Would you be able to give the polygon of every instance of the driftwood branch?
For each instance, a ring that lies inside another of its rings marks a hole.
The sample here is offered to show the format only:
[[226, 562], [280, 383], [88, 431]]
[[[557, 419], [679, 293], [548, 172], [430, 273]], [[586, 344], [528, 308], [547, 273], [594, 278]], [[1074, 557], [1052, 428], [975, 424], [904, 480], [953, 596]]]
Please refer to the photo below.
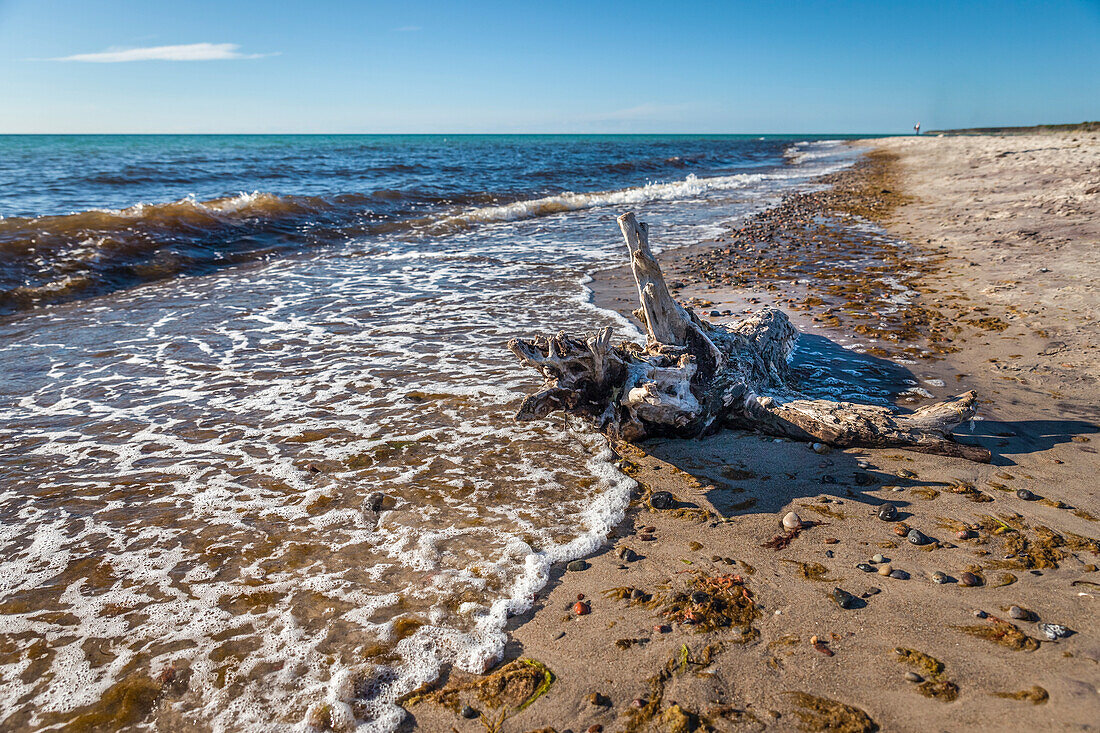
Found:
[[629, 250], [632, 273], [637, 284], [640, 307], [635, 313], [647, 329], [645, 347], [629, 342], [612, 345], [609, 328], [583, 338], [562, 334], [509, 341], [509, 348], [521, 362], [541, 372], [546, 380], [541, 389], [524, 400], [516, 419], [537, 419], [559, 410], [588, 416], [599, 429], [630, 442], [658, 435], [697, 436], [728, 426], [839, 447], [892, 447], [988, 462], [991, 454], [983, 448], [954, 442], [951, 431], [974, 416], [977, 394], [972, 392], [907, 413], [882, 407], [807, 398], [790, 385], [789, 359], [798, 333], [783, 312], [770, 308], [727, 326], [705, 323], [671, 296], [649, 244], [648, 227], [629, 212], [617, 219]]

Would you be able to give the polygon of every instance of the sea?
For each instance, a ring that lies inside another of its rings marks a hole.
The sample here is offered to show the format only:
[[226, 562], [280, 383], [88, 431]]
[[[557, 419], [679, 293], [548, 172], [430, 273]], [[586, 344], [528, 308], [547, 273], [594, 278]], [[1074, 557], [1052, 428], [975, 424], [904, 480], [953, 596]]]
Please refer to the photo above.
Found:
[[392, 731], [404, 717], [397, 698], [438, 676], [446, 666], [483, 672], [504, 654], [507, 618], [528, 611], [555, 566], [596, 551], [622, 518], [635, 483], [619, 471], [606, 439], [575, 419], [515, 423], [519, 402], [541, 382], [505, 349], [510, 338], [611, 327], [622, 340], [641, 337], [627, 320], [594, 304], [586, 284], [593, 273], [628, 261], [615, 218], [629, 210], [648, 223], [658, 251], [697, 243], [853, 161], [856, 153], [838, 138], [771, 136], [352, 136], [0, 136], [0, 729], [308, 730], [322, 722], [338, 730]]

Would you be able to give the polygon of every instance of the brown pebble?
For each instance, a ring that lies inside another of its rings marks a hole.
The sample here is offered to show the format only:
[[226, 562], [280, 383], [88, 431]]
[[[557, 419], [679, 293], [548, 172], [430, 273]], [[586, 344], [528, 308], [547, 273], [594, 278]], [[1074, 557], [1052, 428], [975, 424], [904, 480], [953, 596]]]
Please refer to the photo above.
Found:
[[583, 594], [578, 594], [577, 596], [577, 600], [579, 601], [583, 601], [585, 599], [585, 595]]
[[603, 726], [600, 724], [594, 724], [587, 729], [587, 733], [601, 733], [603, 730]]
[[579, 616], [586, 615], [590, 613], [590, 608], [589, 604], [582, 601], [577, 601], [579, 602], [575, 603], [572, 609], [574, 614]]
[[894, 526], [893, 530], [896, 535], [904, 537], [907, 536], [911, 528], [907, 525], [903, 523], [900, 523]]
[[969, 539], [971, 535], [969, 530], [963, 529], [956, 532], [956, 538], [960, 540], [964, 540]]
[[963, 572], [959, 577], [959, 585], [965, 587], [974, 587], [980, 585], [981, 581], [978, 576], [970, 572]]
[[832, 545], [835, 544], [839, 543], [839, 539], [830, 537], [824, 540], [824, 544]]
[[647, 527], [643, 527], [642, 531], [645, 533], [653, 533], [656, 531], [656, 527], [652, 526], [645, 526]]

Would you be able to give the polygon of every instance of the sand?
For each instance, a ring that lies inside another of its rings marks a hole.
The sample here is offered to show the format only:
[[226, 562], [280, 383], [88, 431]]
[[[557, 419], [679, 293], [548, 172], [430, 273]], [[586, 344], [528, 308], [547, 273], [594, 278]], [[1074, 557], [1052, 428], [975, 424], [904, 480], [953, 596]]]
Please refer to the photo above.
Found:
[[[465, 731], [712, 730], [1092, 730], [1100, 728], [1100, 579], [1099, 533], [1100, 311], [1100, 135], [1065, 133], [1046, 135], [886, 139], [864, 143], [878, 166], [855, 171], [836, 185], [881, 191], [882, 207], [820, 201], [847, 246], [895, 247], [898, 261], [921, 261], [905, 273], [916, 297], [912, 319], [930, 312], [929, 327], [899, 342], [854, 331], [842, 305], [827, 315], [809, 285], [769, 289], [767, 279], [730, 287], [691, 270], [694, 257], [720, 261], [737, 235], [661, 258], [668, 272], [685, 276], [679, 296], [734, 315], [767, 302], [789, 310], [799, 328], [867, 354], [886, 354], [938, 398], [973, 387], [984, 399], [978, 423], [964, 438], [989, 447], [996, 457], [991, 465], [893, 450], [815, 452], [805, 444], [728, 431], [697, 441], [654, 441], [620, 448], [626, 470], [640, 482], [637, 503], [602, 552], [583, 571], [559, 569], [530, 614], [512, 619], [508, 659], [535, 659], [553, 672], [555, 681], [522, 710], [471, 689], [452, 697], [453, 707], [426, 700], [410, 705], [409, 728]], [[596, 302], [626, 311], [633, 305], [633, 285], [620, 269], [593, 282]], [[912, 545], [876, 513], [885, 501], [897, 505], [899, 520], [929, 536], [929, 545]], [[909, 578], [899, 579], [857, 569], [878, 552]], [[780, 518], [792, 510], [811, 525], [783, 543]], [[675, 509], [655, 511], [646, 498], [662, 489], [675, 494]], [[1074, 634], [1048, 642], [1038, 624], [1063, 624]], [[851, 608], [841, 608], [829, 596], [838, 587], [856, 597]], [[486, 715], [470, 721], [457, 714], [466, 703]], [[439, 684], [459, 685], [472, 679], [455, 672]], [[958, 583], [968, 571], [982, 580], [975, 588]], [[577, 615], [572, 609], [582, 595], [591, 613]], [[1010, 617], [1013, 604], [1030, 612], [1027, 620]], [[705, 587], [713, 592], [692, 602], [689, 593]], [[1034, 500], [1019, 499], [1017, 489], [1033, 491]], [[638, 558], [620, 559], [628, 547]], [[938, 570], [949, 582], [932, 582]]]

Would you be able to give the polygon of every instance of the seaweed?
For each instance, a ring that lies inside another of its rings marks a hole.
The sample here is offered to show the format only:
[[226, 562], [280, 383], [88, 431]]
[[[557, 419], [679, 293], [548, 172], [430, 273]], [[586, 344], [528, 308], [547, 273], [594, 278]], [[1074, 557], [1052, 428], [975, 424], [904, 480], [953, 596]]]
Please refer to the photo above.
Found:
[[869, 715], [859, 708], [847, 705], [831, 699], [815, 696], [804, 692], [790, 691], [785, 693], [800, 709], [794, 712], [801, 722], [800, 728], [805, 731], [828, 731], [838, 733], [872, 733], [880, 729]]
[[427, 692], [417, 692], [402, 700], [403, 705], [415, 705], [421, 702], [431, 702], [457, 711], [462, 700], [472, 696], [488, 707], [494, 709], [502, 709], [500, 720], [489, 719], [482, 715], [484, 725], [494, 725], [497, 730], [507, 716], [509, 708], [512, 712], [519, 712], [527, 708], [547, 691], [556, 679], [550, 669], [540, 662], [527, 658], [520, 658], [509, 663], [494, 672], [469, 682], [453, 682], [438, 690]]
[[998, 575], [997, 582], [993, 583], [990, 587], [1002, 587], [1010, 585], [1017, 582], [1018, 578], [1014, 574], [1008, 573], [1002, 573]]
[[1015, 625], [1002, 619], [990, 617], [990, 624], [986, 625], [956, 626], [952, 628], [972, 636], [990, 641], [1017, 651], [1033, 651], [1039, 648], [1040, 642], [1024, 633]]
[[930, 487], [919, 487], [912, 489], [912, 493], [924, 500], [934, 500], [940, 495], [939, 491]]
[[751, 623], [760, 616], [751, 592], [744, 586], [744, 579], [739, 575], [728, 574], [708, 576], [700, 572], [695, 574], [686, 590], [656, 594], [648, 604], [659, 609], [662, 614], [672, 622], [694, 626], [697, 632], [713, 631], [720, 628], [740, 627], [746, 636], [752, 630]]
[[778, 551], [787, 547], [795, 539], [801, 534], [801, 527], [796, 527], [783, 534], [777, 535], [767, 542], [761, 545], [762, 548], [769, 548]]
[[993, 695], [1001, 698], [1032, 702], [1033, 705], [1038, 705], [1045, 704], [1049, 699], [1049, 694], [1045, 689], [1037, 685], [1028, 689], [1015, 692], [994, 692]]
[[958, 685], [946, 677], [944, 663], [933, 657], [917, 650], [899, 647], [894, 650], [899, 657], [899, 662], [903, 663], [920, 671], [924, 678], [917, 688], [922, 695], [945, 702], [951, 702], [957, 699], [959, 691]]
[[[633, 733], [640, 730], [660, 712], [666, 683], [676, 676], [694, 668], [701, 669], [710, 665], [714, 654], [724, 646], [721, 642], [705, 645], [699, 658], [693, 655], [687, 644], [682, 644], [675, 654], [669, 659], [659, 673], [648, 679], [649, 695], [643, 707], [628, 710], [624, 714], [628, 719], [624, 728], [627, 733]], [[669, 715], [670, 720], [666, 721], [662, 714], [662, 722], [666, 725], [674, 719], [681, 719], [677, 714]], [[679, 707], [674, 702], [670, 709]], [[696, 730], [696, 728], [687, 728], [683, 730]]]
[[825, 582], [831, 582], [836, 579], [827, 577], [828, 568], [818, 563], [810, 563], [781, 558], [780, 561], [786, 563], [798, 566], [799, 573], [804, 579], [809, 580]]
[[807, 505], [803, 505], [802, 508], [808, 509], [817, 513], [823, 516], [838, 519], [845, 519], [850, 515], [848, 515], [842, 511], [833, 509], [827, 505], [815, 504], [811, 504]]

